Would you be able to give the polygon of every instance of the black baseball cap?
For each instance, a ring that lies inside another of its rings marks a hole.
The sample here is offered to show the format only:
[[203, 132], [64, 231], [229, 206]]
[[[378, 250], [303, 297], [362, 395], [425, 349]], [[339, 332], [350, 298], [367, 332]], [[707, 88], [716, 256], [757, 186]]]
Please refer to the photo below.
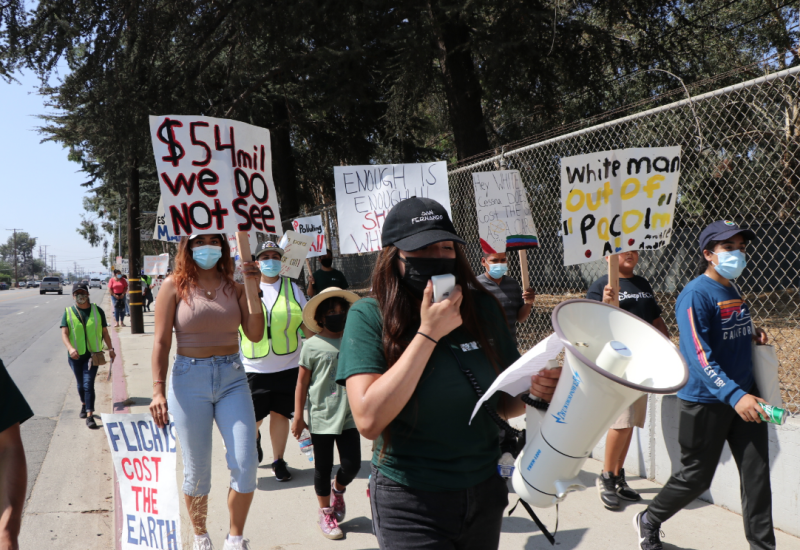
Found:
[[279, 253], [282, 257], [284, 254], [284, 250], [277, 245], [274, 241], [264, 241], [258, 245], [256, 254], [255, 255], [256, 259], [263, 253], [269, 251], [275, 251]]
[[457, 234], [448, 214], [444, 207], [436, 201], [428, 198], [413, 197], [402, 201], [393, 207], [386, 217], [382, 231], [382, 247], [393, 245], [404, 251], [413, 251], [421, 249], [435, 243], [445, 241], [454, 241], [461, 244], [467, 244]]
[[77, 283], [73, 284], [72, 292], [73, 296], [77, 291], [82, 290], [86, 292], [87, 294], [89, 293], [89, 289], [87, 284], [85, 283]]
[[753, 240], [757, 237], [752, 230], [746, 228], [742, 228], [734, 222], [727, 220], [719, 220], [712, 223], [701, 232], [699, 239], [700, 250], [703, 251], [709, 242], [714, 241], [723, 241], [735, 235], [740, 234], [748, 240]]

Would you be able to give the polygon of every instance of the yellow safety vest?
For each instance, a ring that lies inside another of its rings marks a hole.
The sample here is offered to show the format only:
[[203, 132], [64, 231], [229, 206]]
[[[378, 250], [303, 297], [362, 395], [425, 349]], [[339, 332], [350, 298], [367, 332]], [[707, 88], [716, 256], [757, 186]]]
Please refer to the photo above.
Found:
[[66, 313], [69, 330], [70, 342], [80, 355], [85, 355], [88, 343], [88, 350], [93, 353], [102, 351], [103, 338], [101, 317], [95, 304], [91, 304], [91, 310], [86, 324], [84, 325], [79, 315], [75, 312], [73, 307], [66, 308]]
[[246, 336], [242, 327], [239, 327], [242, 354], [249, 359], [257, 359], [267, 357], [271, 351], [277, 355], [287, 355], [295, 352], [299, 345], [299, 338], [298, 331], [302, 323], [302, 309], [294, 294], [294, 288], [291, 280], [285, 277], [281, 277], [281, 284], [278, 295], [268, 316], [262, 300], [262, 308], [264, 315], [265, 329], [263, 338], [258, 342], [252, 342]]

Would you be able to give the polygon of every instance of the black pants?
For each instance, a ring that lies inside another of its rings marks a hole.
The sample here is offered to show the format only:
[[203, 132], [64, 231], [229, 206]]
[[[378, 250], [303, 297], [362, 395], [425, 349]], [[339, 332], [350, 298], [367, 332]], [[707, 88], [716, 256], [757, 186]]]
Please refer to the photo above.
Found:
[[315, 468], [314, 479], [315, 492], [319, 496], [329, 496], [331, 492], [331, 475], [333, 467], [333, 452], [335, 443], [339, 453], [340, 467], [336, 475], [336, 481], [343, 486], [349, 485], [355, 477], [360, 469], [361, 461], [361, 447], [360, 434], [356, 428], [344, 430], [340, 435], [330, 434], [311, 434], [311, 438], [314, 449]]
[[152, 291], [149, 287], [145, 289], [144, 294], [145, 303], [144, 304], [144, 308], [148, 310], [150, 305], [153, 301], [153, 296]]
[[673, 475], [648, 507], [648, 518], [660, 524], [667, 520], [707, 490], [710, 486], [723, 449], [724, 441], [728, 442], [740, 474], [740, 487], [745, 533], [751, 549], [774, 549], [776, 545], [773, 527], [768, 448], [768, 429], [766, 423], [744, 422], [732, 407], [724, 403], [704, 404], [680, 400], [679, 432], [678, 437], [681, 450], [681, 470]]
[[381, 474], [373, 464], [370, 486], [373, 527], [381, 550], [493, 550], [498, 548], [502, 523], [503, 512], [508, 503], [508, 490], [505, 480], [496, 473], [483, 482], [464, 490], [439, 492], [416, 490], [397, 483]]

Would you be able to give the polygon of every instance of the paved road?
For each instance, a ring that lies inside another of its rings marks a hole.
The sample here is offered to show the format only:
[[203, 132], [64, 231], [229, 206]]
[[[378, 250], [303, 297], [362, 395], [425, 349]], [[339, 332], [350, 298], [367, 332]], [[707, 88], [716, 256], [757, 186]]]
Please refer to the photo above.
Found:
[[[64, 295], [49, 294], [40, 295], [38, 289], [13, 290], [0, 292], [0, 356], [12, 377], [32, 408], [35, 416], [21, 426], [21, 430], [29, 470], [28, 481], [28, 496], [38, 476], [64, 403], [66, 392], [75, 392], [75, 381], [66, 359], [66, 351], [61, 341], [59, 325], [64, 309], [73, 303], [70, 293], [71, 288], [66, 286]], [[92, 301], [98, 303], [102, 300], [104, 292], [96, 289], [91, 294]]]

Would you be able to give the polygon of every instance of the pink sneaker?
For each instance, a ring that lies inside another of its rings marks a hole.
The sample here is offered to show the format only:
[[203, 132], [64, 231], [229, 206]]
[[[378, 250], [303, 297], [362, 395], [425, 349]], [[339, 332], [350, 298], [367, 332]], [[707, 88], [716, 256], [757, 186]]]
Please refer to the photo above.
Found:
[[333, 507], [326, 508], [320, 508], [318, 514], [318, 523], [324, 537], [328, 539], [334, 540], [343, 538], [343, 533], [339, 526], [334, 513]]
[[332, 482], [331, 487], [331, 508], [334, 510], [334, 514], [338, 522], [343, 522], [346, 514], [346, 507], [343, 496], [345, 491], [338, 492], [335, 488], [334, 482]]

